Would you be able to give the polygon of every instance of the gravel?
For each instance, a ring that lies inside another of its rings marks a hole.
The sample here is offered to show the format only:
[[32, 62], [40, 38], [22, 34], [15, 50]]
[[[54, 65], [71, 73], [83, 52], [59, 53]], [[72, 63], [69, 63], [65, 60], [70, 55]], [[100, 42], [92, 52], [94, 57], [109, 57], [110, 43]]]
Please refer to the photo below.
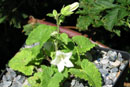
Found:
[[[97, 59], [97, 60], [94, 61], [94, 63], [99, 70], [99, 71], [101, 74], [103, 80], [102, 80], [103, 82], [102, 87], [112, 87], [115, 82], [116, 81], [118, 77], [118, 73], [119, 73], [123, 70], [125, 66], [127, 61], [123, 59], [121, 53], [117, 53], [116, 51], [112, 51], [104, 52], [106, 51], [101, 51], [102, 55], [102, 57]], [[23, 84], [28, 84], [27, 80], [27, 76], [26, 78], [25, 76], [20, 74], [21, 73], [16, 72], [10, 68], [6, 68], [6, 72], [1, 79], [3, 79], [0, 82], [0, 87], [22, 87]], [[89, 86], [87, 81], [84, 81], [78, 78], [73, 78], [71, 82], [64, 83], [67, 85], [64, 87], [91, 87]], [[38, 44], [34, 44], [34, 46], [36, 45]]]
[[3, 75], [2, 80], [0, 82], [0, 87], [22, 87], [23, 84], [26, 79], [26, 77], [19, 74], [18, 76], [15, 71], [10, 68], [6, 68], [7, 73], [6, 71], [5, 75]]

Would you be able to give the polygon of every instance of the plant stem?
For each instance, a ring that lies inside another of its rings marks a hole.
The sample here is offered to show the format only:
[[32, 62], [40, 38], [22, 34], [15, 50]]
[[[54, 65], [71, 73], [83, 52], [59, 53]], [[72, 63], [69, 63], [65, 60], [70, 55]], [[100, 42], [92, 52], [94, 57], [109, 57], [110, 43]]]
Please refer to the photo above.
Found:
[[58, 16], [56, 20], [57, 24], [56, 22], [57, 26], [57, 31], [59, 35], [59, 29], [60, 31], [59, 26], [60, 26], [59, 22], [59, 20]]

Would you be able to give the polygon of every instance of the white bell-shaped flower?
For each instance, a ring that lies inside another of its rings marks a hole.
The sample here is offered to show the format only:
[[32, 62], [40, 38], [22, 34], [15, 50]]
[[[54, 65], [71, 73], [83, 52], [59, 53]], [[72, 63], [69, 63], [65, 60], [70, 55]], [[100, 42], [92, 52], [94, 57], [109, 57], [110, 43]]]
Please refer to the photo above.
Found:
[[79, 3], [77, 2], [75, 2], [71, 4], [66, 6], [61, 9], [61, 14], [65, 16], [68, 16], [74, 13], [72, 12], [74, 11], [79, 7]]
[[51, 61], [51, 64], [56, 65], [58, 67], [58, 71], [61, 72], [63, 71], [65, 66], [68, 67], [74, 67], [74, 66], [70, 60], [69, 60], [72, 55], [72, 52], [66, 53], [60, 51], [56, 51], [56, 55], [55, 59]]

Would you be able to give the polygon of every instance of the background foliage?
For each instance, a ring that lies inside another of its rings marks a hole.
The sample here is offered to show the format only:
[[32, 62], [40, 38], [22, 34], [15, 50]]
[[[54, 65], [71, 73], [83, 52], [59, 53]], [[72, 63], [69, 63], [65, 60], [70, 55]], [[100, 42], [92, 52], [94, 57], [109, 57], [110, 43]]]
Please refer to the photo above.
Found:
[[95, 28], [103, 26], [107, 31], [113, 32], [119, 36], [120, 36], [120, 31], [122, 28], [122, 26], [125, 30], [125, 28], [129, 28], [130, 26], [129, 24], [130, 20], [130, 9], [129, 4], [130, 6], [130, 0], [79, 0], [80, 2], [80, 8], [78, 12], [77, 10], [78, 15], [79, 13], [80, 15], [77, 21], [77, 26], [79, 29], [80, 30], [87, 30], [89, 26], [91, 26]]

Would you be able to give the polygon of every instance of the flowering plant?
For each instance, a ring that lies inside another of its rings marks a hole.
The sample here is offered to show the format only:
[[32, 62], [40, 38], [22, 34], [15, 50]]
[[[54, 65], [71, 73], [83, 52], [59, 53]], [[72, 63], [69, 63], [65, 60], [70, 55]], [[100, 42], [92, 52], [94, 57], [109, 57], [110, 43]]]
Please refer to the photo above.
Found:
[[67, 34], [64, 33], [60, 34], [59, 32], [59, 28], [60, 24], [64, 21], [65, 16], [70, 16], [73, 12], [73, 11], [77, 9], [79, 5], [78, 2], [73, 3], [73, 4], [66, 6], [62, 8], [60, 13], [59, 13], [55, 10], [53, 10], [53, 12], [48, 14], [48, 16], [52, 17], [56, 20], [57, 26], [57, 27], [45, 25], [43, 24], [37, 24], [29, 34], [27, 39], [25, 43], [26, 43], [25, 47], [21, 48], [20, 52], [17, 53], [9, 62], [9, 67], [22, 73], [27, 76], [29, 76], [28, 81], [29, 84], [24, 85], [23, 87], [33, 87], [57, 87], [64, 86], [64, 84], [67, 79], [71, 79], [75, 77], [77, 77], [86, 81], [88, 81], [89, 85], [95, 87], [101, 87], [101, 76], [96, 67], [93, 63], [89, 61], [85, 53], [95, 46], [95, 44], [91, 43], [88, 38], [81, 36], [75, 36], [71, 38], [69, 38]]

